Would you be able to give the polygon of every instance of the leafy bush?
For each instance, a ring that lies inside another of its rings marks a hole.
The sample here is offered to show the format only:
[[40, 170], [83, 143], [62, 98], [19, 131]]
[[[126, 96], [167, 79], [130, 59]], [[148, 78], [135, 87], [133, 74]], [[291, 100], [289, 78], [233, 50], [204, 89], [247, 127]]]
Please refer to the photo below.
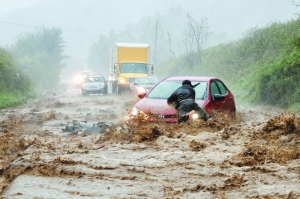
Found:
[[300, 94], [300, 60], [300, 48], [290, 54], [285, 56], [280, 60], [272, 65], [264, 68], [260, 73], [258, 77], [259, 87], [258, 100], [267, 104], [271, 104], [285, 108], [289, 107], [294, 103], [298, 103]]
[[21, 104], [27, 101], [29, 98], [34, 97], [34, 95], [29, 79], [25, 76], [23, 74], [15, 65], [15, 64], [10, 54], [7, 50], [3, 49], [0, 48], [0, 72], [1, 70], [0, 77], [0, 109]]
[[0, 95], [0, 109], [11, 107], [23, 104], [27, 102], [29, 98], [35, 97], [33, 93], [26, 93], [26, 95], [22, 94], [24, 93], [16, 92], [12, 92], [6, 91], [8, 92], [1, 92]]

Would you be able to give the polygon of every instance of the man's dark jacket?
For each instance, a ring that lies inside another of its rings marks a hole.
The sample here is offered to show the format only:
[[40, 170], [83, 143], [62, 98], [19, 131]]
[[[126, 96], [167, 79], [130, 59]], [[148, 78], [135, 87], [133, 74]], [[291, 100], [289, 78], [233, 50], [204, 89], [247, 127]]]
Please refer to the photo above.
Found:
[[183, 85], [180, 87], [172, 93], [172, 94], [167, 100], [168, 103], [173, 103], [174, 107], [177, 109], [179, 108], [180, 104], [181, 101], [184, 100], [190, 99], [195, 100], [195, 90], [189, 85]]

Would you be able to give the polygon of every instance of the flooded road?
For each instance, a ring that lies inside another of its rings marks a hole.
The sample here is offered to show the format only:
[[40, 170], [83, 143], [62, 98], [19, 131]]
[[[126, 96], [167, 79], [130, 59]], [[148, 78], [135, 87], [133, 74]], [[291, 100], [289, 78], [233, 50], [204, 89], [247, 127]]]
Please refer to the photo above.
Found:
[[[126, 122], [128, 113], [138, 99], [130, 93], [119, 95], [94, 95], [83, 97], [73, 86], [65, 85], [64, 87], [46, 93], [38, 99], [25, 106], [0, 110], [0, 199], [18, 198], [145, 198], [296, 198], [300, 198], [300, 120], [298, 116], [268, 107], [245, 108], [239, 105], [237, 109], [237, 117], [233, 120], [223, 115], [216, 115], [210, 123], [198, 122], [179, 124], [147, 124], [138, 122], [131, 125]], [[66, 127], [76, 121], [86, 128], [75, 128], [69, 131]]]

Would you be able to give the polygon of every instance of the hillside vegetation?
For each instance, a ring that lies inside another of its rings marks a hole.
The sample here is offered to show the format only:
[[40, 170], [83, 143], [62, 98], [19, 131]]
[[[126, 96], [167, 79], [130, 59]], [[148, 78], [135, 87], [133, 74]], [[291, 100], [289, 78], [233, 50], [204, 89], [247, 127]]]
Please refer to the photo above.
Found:
[[35, 32], [29, 33], [22, 35], [12, 47], [11, 49], [0, 49], [0, 69], [1, 73], [0, 84], [0, 109], [22, 104], [28, 101], [28, 99], [35, 97], [37, 94], [41, 94], [45, 90], [57, 86], [60, 81], [59, 77], [61, 69], [65, 66], [62, 62], [66, 57], [63, 53], [64, 49], [62, 37], [61, 36], [62, 32], [60, 29], [52, 28], [48, 28], [40, 27], [42, 28], [37, 28]]
[[162, 77], [172, 75], [189, 75], [214, 76], [222, 78], [233, 92], [238, 103], [249, 104], [259, 104], [270, 105], [288, 109], [300, 112], [300, 104], [298, 98], [300, 94], [300, 18], [284, 23], [273, 23], [266, 27], [262, 28], [254, 28], [248, 31], [242, 39], [228, 43], [205, 49], [202, 54], [202, 63], [190, 68], [186, 67], [184, 57], [174, 60], [167, 61], [156, 67], [156, 73]]
[[34, 94], [33, 93], [32, 86], [28, 78], [24, 75], [23, 75], [22, 71], [17, 68], [15, 63], [11, 55], [7, 50], [0, 48], [0, 72], [1, 70], [0, 77], [0, 109], [21, 104], [27, 101], [27, 99], [33, 96]]

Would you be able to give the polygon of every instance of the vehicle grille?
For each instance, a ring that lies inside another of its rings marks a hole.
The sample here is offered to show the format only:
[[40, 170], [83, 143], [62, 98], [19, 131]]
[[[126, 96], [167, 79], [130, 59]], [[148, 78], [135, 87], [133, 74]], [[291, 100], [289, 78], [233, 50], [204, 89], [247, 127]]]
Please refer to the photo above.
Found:
[[158, 120], [159, 119], [170, 118], [177, 118], [177, 115], [157, 115]]

